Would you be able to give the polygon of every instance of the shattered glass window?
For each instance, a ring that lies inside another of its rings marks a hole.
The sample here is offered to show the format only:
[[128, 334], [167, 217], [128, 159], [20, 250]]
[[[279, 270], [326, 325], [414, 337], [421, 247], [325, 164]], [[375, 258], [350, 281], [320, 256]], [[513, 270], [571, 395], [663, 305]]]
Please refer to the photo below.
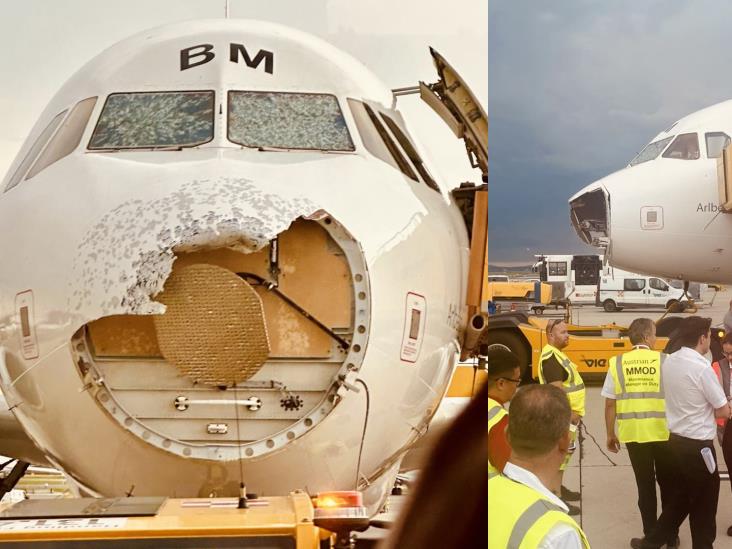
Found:
[[200, 92], [161, 92], [121, 93], [109, 95], [90, 142], [89, 149], [124, 149], [147, 148], [188, 147], [204, 144], [213, 138], [214, 118], [214, 91], [202, 91]]
[[651, 143], [647, 145], [641, 151], [630, 163], [630, 166], [634, 166], [654, 159], [664, 150], [673, 137], [672, 136]]
[[231, 141], [247, 147], [341, 151], [354, 151], [354, 146], [336, 97], [332, 95], [297, 93], [230, 91], [229, 96], [228, 119], [228, 137]]

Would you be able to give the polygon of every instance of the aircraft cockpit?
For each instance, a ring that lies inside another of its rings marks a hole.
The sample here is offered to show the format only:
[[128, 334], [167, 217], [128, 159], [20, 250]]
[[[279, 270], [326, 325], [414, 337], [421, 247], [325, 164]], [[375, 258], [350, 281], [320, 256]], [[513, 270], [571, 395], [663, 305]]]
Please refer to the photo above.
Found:
[[[88, 153], [159, 151], [179, 151], [192, 148], [237, 148], [271, 152], [313, 152], [350, 154], [362, 149], [397, 170], [412, 181], [420, 182], [439, 192], [439, 188], [420, 155], [398, 111], [385, 108], [377, 103], [349, 98], [344, 106], [334, 94], [315, 93], [233, 90], [223, 91], [198, 90], [190, 91], [116, 92], [107, 96], [97, 115], [93, 117], [99, 98], [89, 97], [58, 113], [39, 135], [23, 161], [17, 168], [4, 190], [8, 191], [78, 149]], [[88, 127], [90, 135], [82, 146]], [[354, 134], [362, 140], [357, 147]], [[225, 105], [215, 105], [223, 99], [227, 100]], [[347, 122], [345, 111], [353, 118]]]
[[[692, 132], [686, 132], [657, 139], [645, 146], [641, 151], [630, 163], [630, 167], [650, 161], [660, 157], [664, 158], [686, 160], [696, 160], [700, 158], [715, 159], [720, 157], [724, 148], [730, 144], [730, 136], [720, 130], [700, 133]], [[699, 146], [701, 141], [703, 145]]]

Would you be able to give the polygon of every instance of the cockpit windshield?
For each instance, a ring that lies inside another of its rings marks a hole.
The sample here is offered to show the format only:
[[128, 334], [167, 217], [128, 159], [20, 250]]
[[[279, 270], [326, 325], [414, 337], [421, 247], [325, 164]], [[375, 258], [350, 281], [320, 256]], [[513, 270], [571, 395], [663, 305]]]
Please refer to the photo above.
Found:
[[196, 146], [212, 140], [214, 128], [214, 91], [196, 91], [194, 92], [154, 92], [116, 93], [109, 96], [106, 102], [89, 144], [88, 148], [94, 150], [104, 149], [175, 148]]
[[695, 160], [699, 158], [700, 154], [698, 137], [696, 133], [685, 133], [677, 136], [673, 142], [663, 154], [663, 158], [668, 158], [686, 160]]
[[630, 162], [630, 166], [634, 166], [657, 158], [670, 142], [673, 138], [673, 136], [664, 138], [651, 143], [645, 146], [637, 156]]
[[228, 139], [245, 147], [262, 148], [320, 150], [335, 151], [354, 151], [354, 146], [336, 97], [327, 94], [240, 91], [230, 91], [228, 105]]

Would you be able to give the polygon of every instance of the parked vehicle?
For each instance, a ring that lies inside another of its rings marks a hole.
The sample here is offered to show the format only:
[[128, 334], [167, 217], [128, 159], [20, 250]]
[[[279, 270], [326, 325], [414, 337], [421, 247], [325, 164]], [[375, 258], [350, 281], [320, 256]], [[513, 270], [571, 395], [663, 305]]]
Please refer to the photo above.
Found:
[[575, 304], [595, 304], [602, 263], [601, 257], [597, 255], [538, 255], [533, 270], [538, 273], [541, 281], [552, 285], [552, 302], [560, 305]]
[[661, 307], [674, 312], [681, 312], [690, 304], [684, 296], [683, 290], [672, 287], [668, 282], [658, 277], [643, 275], [608, 266], [604, 268], [600, 280], [597, 305], [602, 307], [607, 312], [618, 311], [627, 308]]

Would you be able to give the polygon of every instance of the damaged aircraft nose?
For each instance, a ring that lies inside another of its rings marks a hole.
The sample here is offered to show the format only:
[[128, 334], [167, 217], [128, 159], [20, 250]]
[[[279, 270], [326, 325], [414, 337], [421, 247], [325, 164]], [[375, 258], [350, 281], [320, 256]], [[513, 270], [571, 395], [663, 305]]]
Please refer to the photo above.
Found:
[[569, 203], [570, 209], [570, 218], [573, 226], [578, 235], [584, 242], [593, 246], [606, 248], [609, 243], [609, 196], [601, 185], [591, 185], [570, 199]]
[[[73, 335], [72, 346], [79, 373], [93, 398], [121, 425], [150, 444], [178, 455], [209, 460], [235, 460], [240, 444], [245, 457], [259, 456], [285, 446], [323, 420], [338, 403], [341, 383], [352, 383], [363, 361], [370, 328], [370, 290], [366, 261], [359, 244], [339, 222], [307, 200], [267, 195], [246, 182], [225, 180], [215, 185], [192, 184], [153, 203], [128, 202], [104, 217], [82, 244], [80, 280], [89, 286], [72, 295], [90, 320]], [[96, 296], [108, 296], [99, 305]]]

